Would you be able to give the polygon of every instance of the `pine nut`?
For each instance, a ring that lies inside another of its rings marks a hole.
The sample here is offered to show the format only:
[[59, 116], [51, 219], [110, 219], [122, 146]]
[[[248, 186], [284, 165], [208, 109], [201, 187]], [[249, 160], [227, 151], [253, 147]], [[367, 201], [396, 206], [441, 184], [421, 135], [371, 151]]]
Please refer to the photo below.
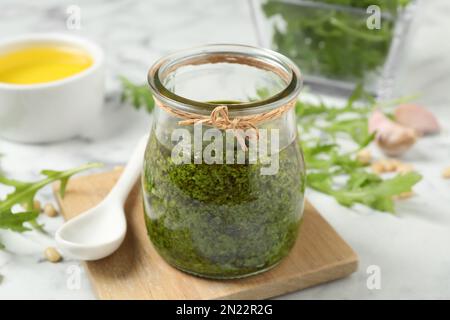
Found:
[[34, 200], [33, 205], [33, 209], [37, 211], [41, 212], [41, 204], [39, 200]]
[[58, 215], [58, 213], [57, 211], [51, 203], [47, 203], [44, 207], [44, 213], [48, 216], [50, 217], [54, 217]]
[[445, 168], [442, 173], [442, 177], [445, 179], [450, 179], [450, 166], [446, 168]]
[[61, 261], [62, 258], [58, 251], [53, 247], [47, 247], [44, 253], [47, 260], [53, 263], [57, 263], [57, 262]]
[[358, 151], [356, 158], [361, 164], [366, 165], [370, 164], [370, 163], [372, 159], [370, 151], [366, 149], [365, 149]]

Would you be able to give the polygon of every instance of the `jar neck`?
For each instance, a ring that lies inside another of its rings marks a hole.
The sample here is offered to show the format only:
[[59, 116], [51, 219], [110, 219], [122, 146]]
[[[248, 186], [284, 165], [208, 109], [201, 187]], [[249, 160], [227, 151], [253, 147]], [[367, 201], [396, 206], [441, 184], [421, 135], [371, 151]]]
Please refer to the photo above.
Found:
[[[278, 53], [264, 49], [240, 45], [212, 45], [188, 50], [173, 54], [156, 62], [150, 70], [148, 76], [148, 80], [153, 94], [159, 104], [181, 111], [206, 115], [211, 113], [218, 105], [225, 105], [229, 107], [230, 117], [243, 116], [262, 113], [279, 108], [296, 100], [302, 86], [302, 80], [300, 72], [293, 62]], [[166, 81], [177, 77], [177, 71], [184, 67], [195, 68], [201, 66], [209, 66], [221, 63], [226, 66], [239, 65], [254, 68], [268, 72], [279, 78], [283, 86], [279, 91], [271, 95], [246, 102], [236, 101], [229, 103], [225, 101], [200, 101], [178, 94], [167, 87]]]

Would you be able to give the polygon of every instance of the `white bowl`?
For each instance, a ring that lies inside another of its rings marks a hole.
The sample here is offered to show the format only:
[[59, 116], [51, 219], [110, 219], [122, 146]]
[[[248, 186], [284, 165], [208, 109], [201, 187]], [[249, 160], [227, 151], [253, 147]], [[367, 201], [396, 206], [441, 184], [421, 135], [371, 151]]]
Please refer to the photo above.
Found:
[[102, 49], [91, 41], [78, 37], [61, 34], [28, 34], [0, 41], [0, 54], [16, 49], [41, 44], [47, 44], [66, 45], [83, 49], [92, 57], [93, 63], [90, 67], [72, 76], [51, 82], [21, 85], [17, 84], [0, 83], [0, 136], [10, 140], [29, 143], [41, 143], [58, 141], [82, 135], [85, 130], [94, 124], [100, 115], [104, 99], [104, 57]]

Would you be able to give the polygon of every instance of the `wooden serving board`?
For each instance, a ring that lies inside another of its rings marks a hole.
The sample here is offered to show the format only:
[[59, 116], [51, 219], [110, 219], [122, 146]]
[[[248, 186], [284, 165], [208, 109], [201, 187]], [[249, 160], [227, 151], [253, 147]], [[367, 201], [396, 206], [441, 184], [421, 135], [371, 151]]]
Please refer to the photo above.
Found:
[[[142, 202], [140, 192], [140, 186], [136, 185], [126, 204], [128, 231], [123, 244], [114, 254], [101, 260], [86, 263], [86, 268], [97, 296], [101, 299], [264, 299], [284, 294], [347, 276], [357, 269], [358, 259], [355, 253], [309, 203], [306, 204], [304, 219], [297, 242], [289, 256], [273, 269], [259, 275], [237, 280], [210, 280], [188, 275], [168, 265], [156, 252], [147, 236], [144, 222]], [[64, 218], [69, 219], [100, 202], [113, 186], [120, 175], [120, 169], [115, 171], [76, 178], [69, 182], [64, 200], [60, 198], [58, 192], [55, 192]], [[59, 188], [55, 184], [55, 191]]]

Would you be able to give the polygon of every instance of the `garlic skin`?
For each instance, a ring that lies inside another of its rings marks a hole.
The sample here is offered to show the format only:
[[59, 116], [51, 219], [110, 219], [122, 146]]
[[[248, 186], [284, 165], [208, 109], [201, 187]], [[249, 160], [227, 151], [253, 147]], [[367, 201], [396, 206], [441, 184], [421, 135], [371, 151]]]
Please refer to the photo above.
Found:
[[368, 124], [370, 134], [376, 132], [375, 140], [377, 144], [383, 152], [385, 154], [393, 157], [401, 155], [413, 146], [417, 139], [417, 135], [414, 129], [403, 126], [394, 122], [388, 118], [379, 110], [375, 110], [370, 117]]
[[435, 134], [440, 132], [440, 126], [435, 116], [428, 110], [418, 105], [409, 104], [407, 105], [402, 105], [398, 106], [395, 110], [395, 118], [396, 122], [402, 125], [413, 129], [420, 135]]

